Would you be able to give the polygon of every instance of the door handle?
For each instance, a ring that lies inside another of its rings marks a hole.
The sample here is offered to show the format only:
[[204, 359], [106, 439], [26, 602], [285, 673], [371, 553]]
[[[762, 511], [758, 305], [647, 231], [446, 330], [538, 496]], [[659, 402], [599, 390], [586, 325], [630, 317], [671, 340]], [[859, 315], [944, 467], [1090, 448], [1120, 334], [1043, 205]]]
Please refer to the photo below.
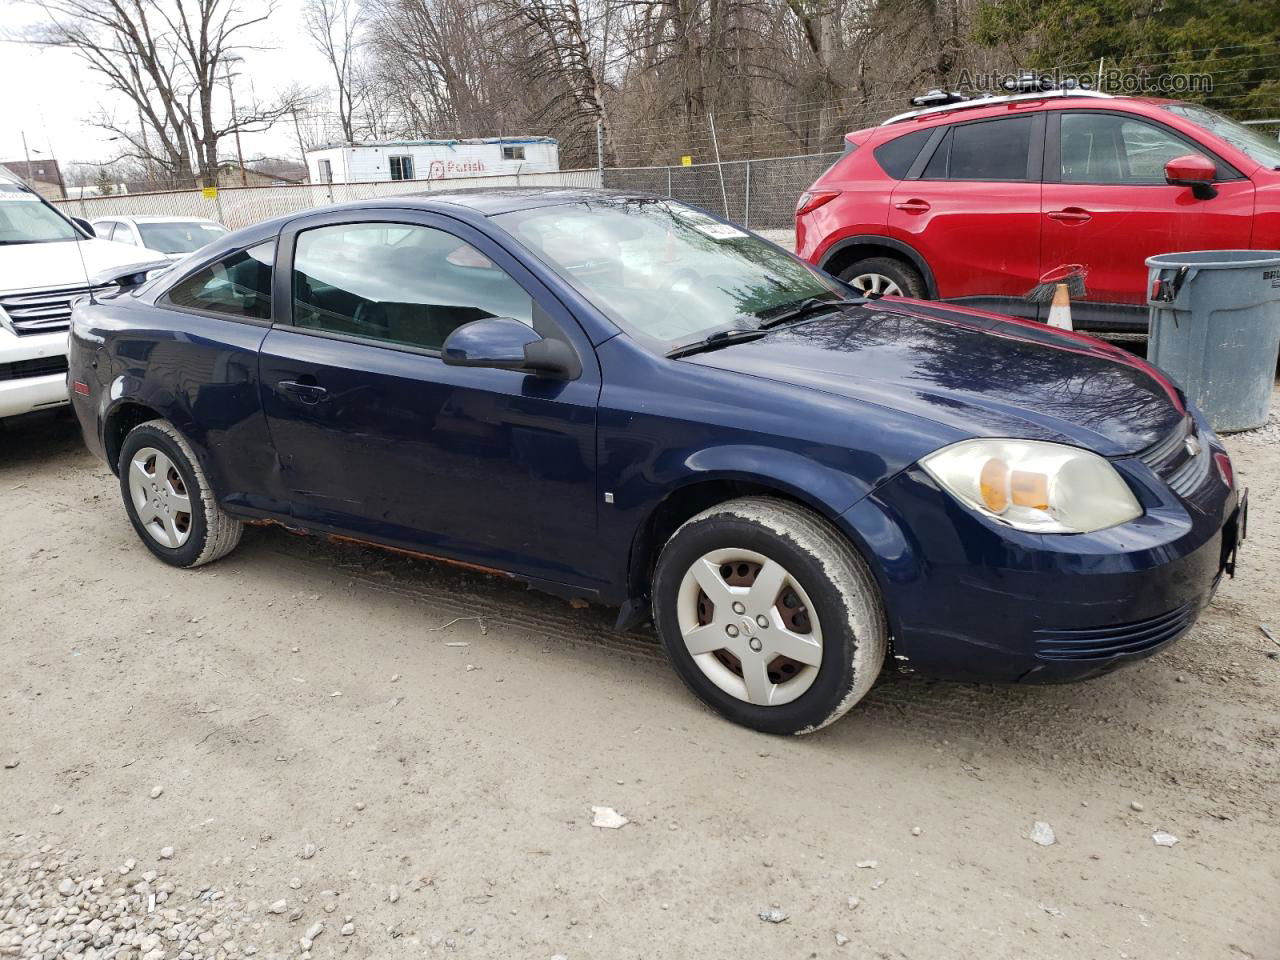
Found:
[[316, 404], [327, 398], [327, 389], [314, 384], [308, 384], [295, 381], [286, 380], [278, 382], [278, 388], [283, 392], [306, 404]]
[[922, 213], [927, 212], [930, 208], [930, 204], [920, 199], [915, 198], [904, 201], [894, 203], [895, 208], [911, 213]]
[[1078, 207], [1069, 207], [1061, 210], [1051, 211], [1046, 214], [1048, 218], [1059, 222], [1071, 224], [1088, 222], [1092, 217], [1088, 211]]

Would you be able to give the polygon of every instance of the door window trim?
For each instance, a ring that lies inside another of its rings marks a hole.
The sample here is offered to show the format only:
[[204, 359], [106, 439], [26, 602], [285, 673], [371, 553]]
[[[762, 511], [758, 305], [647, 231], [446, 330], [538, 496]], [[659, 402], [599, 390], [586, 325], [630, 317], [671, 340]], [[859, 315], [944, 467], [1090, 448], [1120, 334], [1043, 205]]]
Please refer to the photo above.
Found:
[[1151, 125], [1187, 145], [1190, 152], [1200, 153], [1213, 160], [1216, 167], [1214, 182], [1225, 182], [1246, 179], [1245, 175], [1205, 144], [1197, 142], [1182, 132], [1158, 120], [1139, 113], [1121, 110], [1092, 108], [1080, 109], [1058, 109], [1052, 111], [1045, 140], [1043, 183], [1076, 186], [1105, 187], [1170, 187], [1165, 181], [1102, 182], [1087, 180], [1063, 180], [1061, 176], [1061, 120], [1064, 115], [1094, 114], [1109, 117], [1117, 117]]
[[[298, 334], [319, 337], [443, 360], [442, 351], [368, 337], [300, 326], [294, 323], [293, 266], [299, 235], [310, 230], [333, 226], [373, 224], [397, 225], [440, 230], [471, 246], [489, 259], [530, 297], [535, 318], [541, 315], [551, 327], [548, 331], [536, 331], [545, 338], [562, 340], [578, 357], [580, 371], [585, 369], [582, 347], [548, 305], [549, 300], [558, 304], [571, 317], [568, 309], [515, 257], [492, 238], [459, 220], [431, 211], [382, 208], [333, 212], [292, 221], [283, 228], [277, 244], [272, 286], [272, 327]], [[523, 377], [529, 374], [521, 371], [501, 371]]]
[[[1045, 153], [1046, 129], [1045, 110], [1030, 113], [1020, 112], [943, 125], [935, 133], [935, 139], [931, 139], [921, 151], [905, 179], [934, 183], [1007, 183], [1012, 184], [1040, 182]], [[1017, 117], [1029, 117], [1032, 122], [1025, 174], [1022, 179], [1015, 180], [984, 178], [953, 178], [950, 174], [950, 153], [954, 137], [952, 133], [956, 128], [1009, 120]], [[938, 150], [947, 150], [947, 163], [946, 176], [939, 178], [924, 178], [923, 173]]]

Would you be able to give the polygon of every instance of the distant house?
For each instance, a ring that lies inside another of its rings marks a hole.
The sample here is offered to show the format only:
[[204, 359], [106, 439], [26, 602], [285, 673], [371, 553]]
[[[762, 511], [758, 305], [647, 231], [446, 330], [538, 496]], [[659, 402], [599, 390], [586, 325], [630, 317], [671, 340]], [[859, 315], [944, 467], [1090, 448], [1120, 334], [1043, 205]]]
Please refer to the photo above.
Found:
[[[222, 188], [245, 186], [255, 187], [290, 184], [301, 182], [300, 179], [284, 176], [272, 169], [263, 169], [257, 166], [244, 166], [242, 178], [240, 165], [230, 161], [219, 164], [217, 185]], [[305, 170], [301, 172], [305, 175]]]
[[13, 161], [0, 161], [0, 165], [6, 168], [16, 176], [24, 181], [33, 189], [47, 199], [53, 200], [65, 198], [62, 175], [57, 159], [28, 161], [23, 160]]
[[559, 171], [558, 141], [550, 137], [522, 136], [477, 139], [381, 141], [351, 145], [333, 144], [307, 151], [306, 161], [311, 183], [340, 183], [409, 180], [432, 180]]
[[308, 170], [306, 164], [295, 160], [271, 159], [251, 161], [249, 165], [252, 170], [270, 177], [276, 185], [284, 185], [304, 183], [308, 181]]

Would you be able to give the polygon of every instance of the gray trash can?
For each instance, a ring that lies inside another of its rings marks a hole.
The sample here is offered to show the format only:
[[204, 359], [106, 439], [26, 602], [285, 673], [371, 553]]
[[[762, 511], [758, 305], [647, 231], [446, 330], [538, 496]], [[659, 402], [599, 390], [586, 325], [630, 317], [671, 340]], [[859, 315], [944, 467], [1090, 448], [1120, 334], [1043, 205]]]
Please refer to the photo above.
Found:
[[1148, 300], [1150, 319], [1149, 360], [1170, 375], [1204, 412], [1215, 430], [1229, 432], [1259, 428], [1268, 418], [1280, 344], [1280, 251], [1234, 250], [1161, 254], [1145, 260], [1149, 269]]

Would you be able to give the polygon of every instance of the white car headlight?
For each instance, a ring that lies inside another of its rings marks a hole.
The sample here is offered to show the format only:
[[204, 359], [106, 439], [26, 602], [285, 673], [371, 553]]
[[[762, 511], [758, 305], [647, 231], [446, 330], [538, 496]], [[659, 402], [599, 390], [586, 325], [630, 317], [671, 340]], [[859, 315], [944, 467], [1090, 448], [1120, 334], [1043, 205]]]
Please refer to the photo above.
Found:
[[1144, 512], [1126, 483], [1106, 459], [1083, 449], [1049, 442], [1007, 439], [975, 439], [952, 444], [922, 458], [921, 465], [949, 493], [974, 510], [1017, 529], [1043, 533], [1085, 533], [1117, 525], [1140, 516]]

